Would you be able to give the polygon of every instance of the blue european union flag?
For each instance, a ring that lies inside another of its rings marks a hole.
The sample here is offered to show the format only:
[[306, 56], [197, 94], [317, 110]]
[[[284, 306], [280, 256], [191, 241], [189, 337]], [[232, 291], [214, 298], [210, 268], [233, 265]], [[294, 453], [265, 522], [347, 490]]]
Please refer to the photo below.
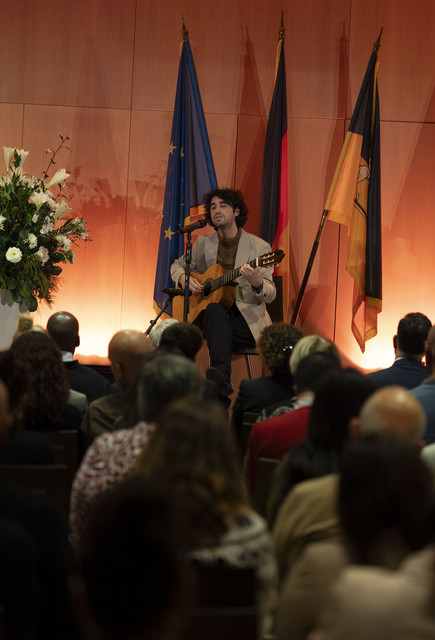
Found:
[[[161, 289], [174, 286], [170, 274], [170, 268], [174, 260], [184, 253], [184, 235], [173, 235], [177, 229], [189, 223], [190, 215], [203, 212], [197, 208], [202, 205], [203, 195], [210, 190], [217, 187], [216, 177], [193, 58], [189, 41], [185, 40], [182, 44], [168, 161], [166, 182], [154, 293], [154, 305], [156, 310], [163, 307], [168, 297]], [[172, 302], [165, 311], [169, 316], [172, 312]]]

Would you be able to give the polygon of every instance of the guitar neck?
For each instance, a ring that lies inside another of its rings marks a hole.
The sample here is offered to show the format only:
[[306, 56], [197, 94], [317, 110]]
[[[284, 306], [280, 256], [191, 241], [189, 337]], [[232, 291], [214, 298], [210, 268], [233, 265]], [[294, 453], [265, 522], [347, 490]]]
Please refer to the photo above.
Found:
[[[212, 282], [212, 290], [215, 290], [229, 283], [240, 276], [240, 271], [241, 267], [237, 268], [224, 274]], [[258, 265], [259, 258], [256, 258], [247, 263], [250, 267], [256, 268]]]

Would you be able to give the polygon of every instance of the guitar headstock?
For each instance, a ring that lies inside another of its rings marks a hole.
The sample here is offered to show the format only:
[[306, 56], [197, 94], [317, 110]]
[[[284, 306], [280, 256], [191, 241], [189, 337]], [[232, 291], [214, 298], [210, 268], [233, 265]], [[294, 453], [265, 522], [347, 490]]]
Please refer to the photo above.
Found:
[[270, 252], [266, 254], [264, 254], [258, 258], [258, 266], [264, 267], [278, 264], [282, 261], [286, 254], [281, 249], [277, 249]]

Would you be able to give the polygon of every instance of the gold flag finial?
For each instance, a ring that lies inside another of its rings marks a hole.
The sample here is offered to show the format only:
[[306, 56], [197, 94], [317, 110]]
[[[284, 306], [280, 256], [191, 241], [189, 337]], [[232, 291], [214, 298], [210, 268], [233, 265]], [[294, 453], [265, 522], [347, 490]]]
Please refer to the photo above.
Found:
[[281, 19], [281, 24], [279, 32], [279, 39], [284, 39], [285, 35], [284, 17], [284, 13], [282, 10]]
[[182, 27], [182, 31], [183, 41], [188, 41], [189, 39], [189, 34], [185, 26], [183, 14], [181, 14]]
[[378, 53], [380, 46], [380, 42], [383, 30], [383, 27], [382, 27], [378, 38], [373, 47], [373, 52]]

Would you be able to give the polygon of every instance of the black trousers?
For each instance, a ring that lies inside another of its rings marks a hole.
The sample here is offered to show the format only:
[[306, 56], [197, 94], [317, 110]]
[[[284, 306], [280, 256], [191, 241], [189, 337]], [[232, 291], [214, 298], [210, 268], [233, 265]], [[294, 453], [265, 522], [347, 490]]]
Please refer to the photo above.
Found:
[[235, 303], [227, 311], [220, 303], [210, 303], [207, 307], [203, 316], [202, 327], [206, 338], [209, 351], [210, 361], [210, 366], [214, 367], [220, 370], [229, 381], [231, 377], [231, 362], [233, 352], [255, 346], [255, 340], [244, 318]]

